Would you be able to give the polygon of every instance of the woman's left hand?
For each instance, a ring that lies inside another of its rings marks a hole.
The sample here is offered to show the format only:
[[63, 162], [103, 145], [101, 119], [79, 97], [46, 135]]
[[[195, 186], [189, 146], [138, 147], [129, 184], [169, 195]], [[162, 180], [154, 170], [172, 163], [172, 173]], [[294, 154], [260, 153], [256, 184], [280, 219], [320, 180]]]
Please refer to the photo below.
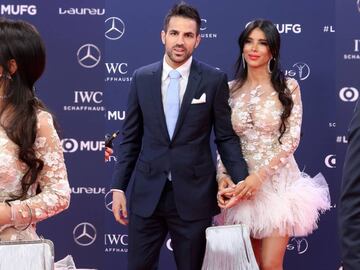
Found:
[[226, 208], [229, 208], [235, 205], [241, 200], [247, 200], [253, 198], [256, 193], [259, 189], [261, 187], [262, 183], [261, 179], [255, 174], [251, 174], [243, 181], [239, 182], [234, 189], [232, 197], [228, 202], [226, 205]]

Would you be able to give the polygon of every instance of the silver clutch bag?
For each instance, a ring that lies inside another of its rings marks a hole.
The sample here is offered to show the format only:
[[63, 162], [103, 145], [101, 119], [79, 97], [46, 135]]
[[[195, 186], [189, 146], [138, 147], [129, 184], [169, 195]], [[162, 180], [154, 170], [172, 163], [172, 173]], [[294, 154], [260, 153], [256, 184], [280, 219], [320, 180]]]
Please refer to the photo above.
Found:
[[0, 241], [0, 270], [54, 270], [54, 247], [53, 242], [47, 239], [39, 239], [41, 240], [21, 241]]
[[202, 268], [202, 270], [259, 270], [258, 266], [252, 249], [249, 230], [245, 224], [237, 224], [235, 225], [227, 225], [208, 227], [206, 230], [206, 250]]

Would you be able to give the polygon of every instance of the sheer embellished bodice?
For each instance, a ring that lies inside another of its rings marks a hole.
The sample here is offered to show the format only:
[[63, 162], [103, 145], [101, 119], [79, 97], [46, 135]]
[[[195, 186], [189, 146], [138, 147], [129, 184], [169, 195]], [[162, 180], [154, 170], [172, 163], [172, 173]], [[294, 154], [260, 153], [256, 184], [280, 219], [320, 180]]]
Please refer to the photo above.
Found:
[[294, 102], [291, 114], [286, 123], [287, 126], [286, 131], [279, 142], [281, 118], [283, 107], [279, 100], [277, 92], [273, 88], [258, 86], [253, 90], [239, 89], [230, 99], [230, 105], [232, 109], [232, 118], [233, 128], [240, 138], [242, 143], [242, 148], [244, 156], [248, 164], [250, 172], [262, 170], [262, 174], [270, 175], [278, 168], [286, 163], [286, 159], [290, 157], [296, 149], [299, 143], [302, 115], [302, 107], [300, 93], [298, 85], [295, 80], [288, 80], [288, 90]]
[[[0, 240], [14, 240], [20, 237], [24, 239], [36, 239], [35, 225], [37, 222], [52, 216], [68, 207], [70, 196], [70, 190], [60, 142], [59, 138], [54, 127], [52, 118], [50, 114], [44, 111], [39, 111], [38, 116], [37, 135], [34, 146], [36, 157], [44, 161], [44, 166], [37, 179], [36, 183], [31, 186], [27, 193], [26, 199], [11, 201], [12, 213], [12, 224], [0, 225]], [[4, 129], [0, 126], [0, 202], [11, 199], [21, 193], [21, 180], [28, 168], [18, 157], [19, 147], [8, 138]], [[27, 226], [26, 230], [20, 231]], [[37, 194], [39, 188], [41, 192]]]
[[[302, 119], [302, 104], [299, 84], [293, 79], [288, 79], [285, 94], [292, 98], [293, 104], [290, 115], [285, 122], [286, 129], [281, 137], [280, 127], [282, 122], [283, 106], [279, 99], [279, 95], [271, 86], [259, 85], [252, 89], [240, 88], [232, 93], [229, 102], [232, 112], [232, 124], [234, 130], [240, 138], [243, 155], [247, 163], [250, 174], [256, 174], [261, 180], [262, 184], [254, 196], [249, 200], [243, 200], [227, 211], [227, 224], [242, 223], [249, 226], [252, 237], [260, 239], [272, 235], [275, 231], [276, 235], [291, 236], [302, 236], [311, 233], [317, 226], [317, 221], [319, 217], [319, 211], [330, 209], [329, 189], [323, 176], [319, 174], [312, 178], [306, 174], [300, 171], [293, 154], [299, 145]], [[227, 175], [226, 169], [218, 155], [218, 165], [217, 176], [218, 180]], [[244, 179], [234, 179], [239, 181]]]

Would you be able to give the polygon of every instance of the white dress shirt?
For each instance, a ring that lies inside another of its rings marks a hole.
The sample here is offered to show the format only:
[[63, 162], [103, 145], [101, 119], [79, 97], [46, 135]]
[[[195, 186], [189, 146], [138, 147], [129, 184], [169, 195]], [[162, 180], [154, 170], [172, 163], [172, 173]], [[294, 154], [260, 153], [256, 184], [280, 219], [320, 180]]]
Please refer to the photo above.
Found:
[[[180, 74], [181, 76], [179, 80], [180, 80], [180, 92], [179, 90], [180, 106], [182, 103], [183, 97], [184, 97], [190, 73], [190, 70], [192, 62], [192, 55], [184, 64], [177, 68], [176, 69]], [[166, 97], [168, 88], [170, 81], [169, 72], [174, 69], [167, 63], [165, 59], [165, 55], [164, 54], [163, 61], [163, 67], [162, 72], [161, 87], [162, 101], [163, 105], [164, 113], [166, 112], [165, 105], [166, 107]], [[115, 191], [124, 192], [123, 190], [117, 189], [111, 189], [111, 191]], [[169, 179], [171, 178], [171, 174], [169, 172]]]
[[[176, 69], [180, 74], [181, 76], [179, 80], [180, 82], [180, 90], [179, 92], [180, 104], [181, 106], [182, 102], [184, 96], [188, 81], [189, 77], [192, 60], [192, 55], [184, 64], [177, 68]], [[162, 81], [161, 87], [162, 99], [163, 106], [164, 112], [166, 112], [165, 107], [168, 88], [170, 81], [169, 72], [174, 69], [166, 62], [165, 57], [165, 55], [163, 59]]]

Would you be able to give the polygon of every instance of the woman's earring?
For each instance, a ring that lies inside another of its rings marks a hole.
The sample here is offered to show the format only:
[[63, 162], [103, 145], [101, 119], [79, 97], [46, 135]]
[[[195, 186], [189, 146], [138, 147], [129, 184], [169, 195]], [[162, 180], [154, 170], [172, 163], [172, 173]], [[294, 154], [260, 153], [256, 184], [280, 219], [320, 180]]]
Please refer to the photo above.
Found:
[[272, 73], [271, 64], [272, 59], [274, 62], [274, 66], [275, 64], [276, 59], [275, 58], [271, 58], [270, 60], [269, 58], [268, 65], [268, 73], [272, 74], [270, 73]]
[[243, 52], [242, 55], [242, 61], [243, 69], [246, 69], [246, 64]]

